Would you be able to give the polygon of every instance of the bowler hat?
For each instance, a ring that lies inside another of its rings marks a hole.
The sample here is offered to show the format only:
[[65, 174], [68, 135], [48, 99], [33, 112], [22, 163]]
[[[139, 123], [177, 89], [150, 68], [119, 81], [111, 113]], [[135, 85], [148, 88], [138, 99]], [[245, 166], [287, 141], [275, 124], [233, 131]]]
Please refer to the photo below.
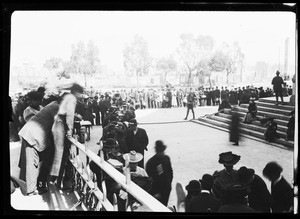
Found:
[[219, 161], [217, 161], [221, 164], [234, 165], [240, 160], [241, 156], [234, 154], [230, 151], [228, 152], [226, 152], [219, 154]]
[[165, 145], [164, 144], [161, 140], [157, 140], [155, 143], [155, 147], [156, 151], [161, 152], [162, 152], [168, 147]]
[[192, 191], [199, 190], [199, 191], [201, 190], [201, 186], [199, 181], [195, 180], [191, 180], [187, 186], [185, 187], [187, 191]]
[[107, 140], [106, 138], [106, 142], [105, 140], [103, 146], [107, 148], [113, 148], [117, 146], [115, 140], [112, 138], [108, 138]]
[[136, 119], [131, 119], [129, 122], [130, 125], [137, 125], [138, 124]]
[[141, 153], [137, 153], [137, 152], [133, 150], [128, 153], [124, 154], [123, 153], [123, 157], [126, 161], [126, 156], [129, 156], [129, 162], [132, 163], [136, 163], [140, 162], [143, 158], [143, 155]]
[[238, 171], [237, 175], [239, 180], [241, 183], [245, 183], [249, 181], [249, 180], [253, 178], [255, 171], [252, 169], [248, 169], [247, 167], [243, 166], [238, 170]]
[[212, 178], [214, 177], [209, 174], [205, 174], [201, 177], [203, 178], [199, 180], [202, 185], [206, 185], [204, 187], [212, 188], [214, 179]]

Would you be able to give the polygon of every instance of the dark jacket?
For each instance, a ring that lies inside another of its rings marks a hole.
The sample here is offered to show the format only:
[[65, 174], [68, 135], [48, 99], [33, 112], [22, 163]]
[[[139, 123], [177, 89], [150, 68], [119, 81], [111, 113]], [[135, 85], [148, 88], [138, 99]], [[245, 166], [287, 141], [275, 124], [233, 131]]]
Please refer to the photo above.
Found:
[[274, 77], [272, 80], [273, 90], [276, 91], [282, 90], [282, 84], [284, 84], [282, 77], [278, 76]]
[[237, 203], [232, 203], [234, 204], [229, 204], [221, 206], [218, 211], [218, 213], [255, 213], [257, 212], [253, 209], [245, 205]]
[[199, 196], [192, 198], [189, 204], [191, 205], [188, 207], [188, 211], [191, 212], [217, 212], [221, 205], [221, 201], [220, 200], [215, 198], [212, 194], [205, 193], [201, 193]]
[[266, 184], [263, 179], [259, 176], [255, 174], [254, 177], [254, 179], [250, 185], [250, 192], [248, 193], [248, 197], [249, 207], [250, 207], [259, 212], [265, 213], [269, 213], [270, 212], [271, 196]]
[[135, 136], [134, 133], [131, 129], [128, 130], [127, 135], [126, 141], [128, 149], [131, 151], [132, 150], [134, 150], [139, 153], [144, 154], [144, 150], [148, 150], [147, 147], [149, 140], [147, 134], [145, 130], [139, 127]]
[[284, 177], [282, 177], [280, 181], [275, 184], [276, 185], [271, 184], [271, 204], [272, 212], [275, 213], [279, 213], [284, 211], [288, 211], [293, 204], [293, 189], [290, 184], [286, 181]]
[[170, 156], [157, 154], [150, 158], [146, 165], [146, 170], [147, 174], [153, 179], [152, 190], [154, 195], [158, 192], [166, 190], [171, 189], [171, 185], [173, 178], [173, 170], [171, 165], [171, 161], [169, 157]]

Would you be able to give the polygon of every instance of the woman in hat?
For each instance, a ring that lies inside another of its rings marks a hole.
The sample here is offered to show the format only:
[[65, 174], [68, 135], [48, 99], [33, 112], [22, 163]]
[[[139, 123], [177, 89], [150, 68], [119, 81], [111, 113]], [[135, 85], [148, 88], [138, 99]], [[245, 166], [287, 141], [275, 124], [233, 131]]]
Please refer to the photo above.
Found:
[[283, 176], [282, 173], [283, 169], [278, 163], [274, 162], [269, 162], [265, 167], [263, 170], [263, 174], [267, 179], [271, 181], [271, 205], [272, 213], [294, 212], [292, 210], [293, 208], [293, 204], [294, 194], [292, 186], [286, 180]]
[[255, 211], [263, 213], [270, 213], [271, 196], [266, 184], [262, 178], [256, 174], [254, 170], [252, 169], [248, 169], [247, 167], [243, 166], [238, 171], [238, 179], [241, 184], [247, 187], [248, 195], [248, 201], [249, 207], [253, 208]]
[[227, 188], [237, 183], [238, 182], [237, 177], [237, 170], [236, 170], [232, 167], [239, 161], [241, 156], [234, 154], [230, 151], [219, 154], [219, 163], [223, 165], [226, 168], [220, 171], [216, 171], [213, 175], [214, 179], [214, 183], [212, 189], [214, 196], [222, 201], [223, 204], [224, 200], [224, 193]]
[[170, 157], [166, 155], [165, 154], [164, 152], [166, 148], [166, 145], [161, 141], [159, 140], [155, 142], [155, 150], [156, 154], [151, 158], [148, 161], [146, 165], [146, 171], [151, 178], [152, 176], [153, 182], [152, 188], [150, 193], [156, 197], [160, 197], [159, 199], [163, 204], [167, 206], [169, 198], [170, 193], [172, 188], [171, 185], [173, 178], [173, 169], [172, 169]]
[[195, 197], [191, 199], [189, 208], [187, 209], [191, 212], [201, 212], [205, 213], [210, 212], [217, 212], [221, 205], [221, 201], [213, 196], [211, 193], [211, 191], [213, 184], [213, 177], [209, 174], [204, 174], [200, 180], [199, 180], [201, 184], [201, 190], [200, 194]]
[[201, 190], [201, 185], [199, 181], [197, 180], [191, 180], [187, 186], [184, 188], [187, 190], [187, 194], [184, 201], [185, 203], [185, 212], [191, 212], [191, 203], [190, 203], [193, 198], [198, 196], [200, 194]]

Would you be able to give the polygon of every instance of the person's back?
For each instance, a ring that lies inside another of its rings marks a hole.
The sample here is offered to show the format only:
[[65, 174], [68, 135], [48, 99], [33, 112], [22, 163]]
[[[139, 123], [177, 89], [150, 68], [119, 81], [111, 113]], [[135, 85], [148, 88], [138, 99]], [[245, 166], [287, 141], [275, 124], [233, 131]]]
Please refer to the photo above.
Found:
[[220, 213], [255, 213], [257, 212], [253, 209], [245, 205], [238, 203], [232, 203], [234, 204], [229, 204], [221, 206], [217, 212]]
[[189, 211], [192, 212], [217, 212], [219, 209], [221, 205], [221, 201], [209, 193], [200, 193], [199, 195], [195, 197], [190, 200], [190, 207]]
[[277, 76], [275, 76], [272, 80], [273, 89], [276, 90], [282, 89], [282, 84], [284, 84], [282, 77], [281, 78], [278, 74]]
[[271, 187], [271, 191], [272, 205], [271, 203], [272, 212], [276, 213], [280, 213], [285, 211], [287, 212], [293, 205], [293, 189], [290, 184], [286, 181], [284, 177], [280, 177], [282, 178], [274, 185], [274, 183], [272, 183]]

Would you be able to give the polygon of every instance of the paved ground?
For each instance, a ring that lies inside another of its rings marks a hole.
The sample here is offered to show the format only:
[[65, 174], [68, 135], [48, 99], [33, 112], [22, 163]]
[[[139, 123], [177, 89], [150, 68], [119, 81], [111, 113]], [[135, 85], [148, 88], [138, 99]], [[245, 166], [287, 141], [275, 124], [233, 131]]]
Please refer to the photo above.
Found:
[[[222, 165], [218, 163], [219, 154], [228, 151], [241, 155], [241, 159], [235, 168], [246, 166], [254, 169], [258, 175], [262, 176], [262, 170], [268, 161], [276, 161], [282, 165], [284, 170], [283, 174], [290, 183], [293, 178], [293, 152], [246, 138], [241, 139], [240, 146], [234, 146], [228, 141], [229, 137], [227, 132], [222, 131], [198, 124], [183, 120], [186, 112], [186, 108], [174, 108], [172, 109], [154, 109], [140, 110], [136, 111], [137, 120], [140, 127], [146, 129], [149, 137], [149, 141], [148, 150], [145, 154], [145, 163], [154, 153], [154, 142], [157, 140], [163, 140], [168, 147], [165, 153], [170, 156], [174, 172], [173, 187], [169, 201], [169, 206], [176, 205], [177, 200], [175, 188], [176, 182], [180, 183], [185, 187], [190, 180], [201, 178], [203, 174], [208, 173], [212, 174], [216, 170], [222, 169]], [[97, 154], [98, 148], [96, 142], [100, 139], [102, 131], [100, 127], [94, 127], [91, 131], [91, 141], [87, 143], [88, 147]], [[14, 175], [18, 173], [17, 163], [19, 150], [19, 147], [12, 144], [11, 155], [11, 171]], [[196, 107], [195, 112], [197, 117], [212, 113], [216, 111], [218, 107], [212, 106], [210, 107]], [[263, 177], [269, 188], [271, 184]], [[190, 113], [189, 119], [193, 117]], [[160, 123], [158, 124], [148, 124], [150, 123]], [[169, 123], [171, 122], [179, 122], [177, 123]]]

